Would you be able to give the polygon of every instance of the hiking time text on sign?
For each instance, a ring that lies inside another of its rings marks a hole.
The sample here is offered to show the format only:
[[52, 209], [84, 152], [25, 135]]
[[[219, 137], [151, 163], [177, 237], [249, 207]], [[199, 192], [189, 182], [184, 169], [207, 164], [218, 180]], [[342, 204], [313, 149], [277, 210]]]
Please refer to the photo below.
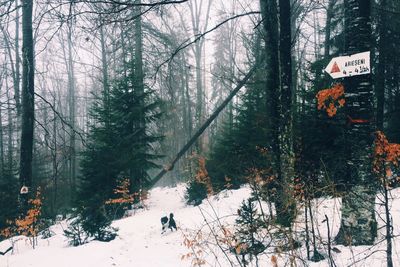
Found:
[[353, 76], [360, 75], [368, 74], [371, 72], [370, 63], [370, 51], [366, 52], [358, 53], [353, 55], [336, 57], [332, 59], [325, 69], [325, 73], [326, 72], [334, 79]]

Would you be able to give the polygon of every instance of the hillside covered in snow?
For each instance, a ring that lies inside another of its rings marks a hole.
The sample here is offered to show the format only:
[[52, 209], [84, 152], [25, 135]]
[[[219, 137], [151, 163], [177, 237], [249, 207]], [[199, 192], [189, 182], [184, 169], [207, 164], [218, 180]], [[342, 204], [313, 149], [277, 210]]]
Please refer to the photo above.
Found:
[[[225, 250], [223, 241], [216, 237], [221, 228], [234, 233], [234, 223], [237, 216], [237, 211], [242, 201], [249, 197], [251, 190], [246, 186], [238, 190], [224, 191], [217, 195], [211, 197], [199, 206], [195, 207], [186, 205], [184, 198], [185, 185], [181, 185], [171, 188], [156, 188], [152, 190], [145, 209], [139, 210], [125, 218], [113, 222], [112, 226], [119, 229], [117, 238], [110, 242], [92, 241], [79, 247], [71, 247], [62, 232], [67, 226], [67, 221], [61, 221], [50, 228], [53, 236], [47, 239], [38, 238], [38, 245], [34, 250], [27, 238], [20, 236], [0, 242], [0, 252], [5, 250], [14, 242], [14, 248], [12, 252], [0, 257], [0, 266], [5, 267], [110, 267], [114, 266], [127, 267], [131, 266], [140, 267], [167, 267], [190, 266], [198, 264], [205, 266], [243, 266], [243, 264], [233, 251]], [[277, 250], [279, 242], [279, 236], [271, 242], [265, 239], [265, 245], [270, 246], [263, 254], [259, 255], [258, 266], [290, 266], [291, 259], [299, 266], [386, 266], [385, 257], [385, 242], [380, 241], [383, 236], [378, 236], [376, 245], [372, 247], [363, 246], [355, 247], [332, 246], [332, 263], [327, 258], [327, 232], [326, 223], [322, 221], [327, 214], [331, 227], [330, 232], [333, 237], [339, 229], [340, 200], [328, 198], [313, 200], [314, 219], [317, 235], [318, 250], [326, 259], [316, 263], [307, 260], [304, 243], [304, 217], [300, 213], [294, 228], [294, 238], [301, 242], [301, 247], [291, 251]], [[174, 212], [178, 227], [178, 231], [161, 234], [161, 228], [160, 217]], [[399, 235], [400, 211], [400, 204], [397, 197], [392, 206], [392, 212], [394, 219], [394, 234]], [[393, 255], [395, 266], [400, 266], [399, 245], [399, 240], [395, 239]], [[400, 191], [396, 189], [392, 193], [394, 197], [399, 195]], [[377, 214], [383, 213], [377, 204]], [[254, 260], [247, 266], [257, 266]], [[198, 233], [196, 242], [191, 239]], [[382, 220], [378, 217], [381, 226]]]

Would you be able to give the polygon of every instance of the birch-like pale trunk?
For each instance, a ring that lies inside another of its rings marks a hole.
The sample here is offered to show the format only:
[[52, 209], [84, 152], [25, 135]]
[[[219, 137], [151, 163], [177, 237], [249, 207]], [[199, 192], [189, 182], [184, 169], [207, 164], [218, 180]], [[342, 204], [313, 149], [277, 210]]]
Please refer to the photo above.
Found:
[[21, 64], [19, 48], [20, 48], [19, 43], [19, 39], [20, 17], [19, 10], [18, 6], [19, 2], [18, 0], [15, 0], [16, 13], [15, 24], [15, 63], [14, 88], [14, 92], [15, 96], [14, 96], [16, 104], [18, 118], [21, 113], [21, 109], [20, 90], [20, 64]]
[[[193, 48], [193, 52], [195, 59], [196, 68], [195, 72], [196, 82], [196, 110], [195, 115], [197, 127], [201, 126], [205, 119], [205, 104], [204, 79], [203, 77], [204, 73], [202, 70], [203, 66], [202, 61], [205, 39], [203, 38], [194, 44]], [[200, 19], [204, 8], [202, 0], [195, 0], [193, 1], [189, 1], [188, 4], [190, 8], [190, 12], [193, 31], [193, 33], [195, 36], [206, 30], [208, 26], [208, 24], [211, 6], [213, 0], [207, 0], [206, 12], [204, 20], [206, 22], [202, 26]], [[200, 154], [204, 149], [204, 135], [198, 139], [196, 147]]]
[[73, 60], [72, 49], [73, 51], [72, 42], [72, 23], [73, 22], [69, 21], [68, 26], [67, 38], [68, 54], [68, 93], [69, 113], [70, 125], [71, 129], [70, 134], [70, 163], [69, 170], [71, 182], [71, 193], [74, 197], [76, 190], [76, 174], [77, 170], [76, 157], [76, 138], [75, 133], [76, 117], [75, 112], [76, 114], [75, 91], [75, 77]]

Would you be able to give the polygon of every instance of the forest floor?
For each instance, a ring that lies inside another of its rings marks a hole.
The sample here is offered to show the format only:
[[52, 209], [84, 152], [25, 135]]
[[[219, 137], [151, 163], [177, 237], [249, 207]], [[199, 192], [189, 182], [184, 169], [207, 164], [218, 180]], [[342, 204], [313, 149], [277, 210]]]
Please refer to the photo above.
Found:
[[[61, 221], [50, 228], [54, 235], [47, 239], [38, 238], [38, 245], [33, 250], [28, 239], [21, 236], [13, 238], [14, 250], [6, 255], [0, 257], [0, 267], [110, 267], [114, 266], [133, 267], [168, 267], [191, 266], [196, 258], [188, 253], [202, 251], [197, 255], [206, 262], [205, 266], [231, 266], [224, 253], [216, 246], [209, 229], [218, 230], [218, 226], [223, 225], [232, 230], [237, 215], [237, 211], [242, 201], [250, 196], [250, 188], [245, 186], [238, 190], [226, 191], [211, 197], [198, 207], [186, 206], [184, 198], [185, 185], [169, 188], [155, 188], [151, 192], [145, 209], [140, 210], [126, 218], [114, 221], [112, 226], [119, 229], [117, 238], [110, 242], [93, 241], [78, 247], [71, 247], [62, 232], [67, 226], [67, 221]], [[380, 231], [375, 246], [366, 246], [352, 247], [334, 246], [336, 251], [332, 253], [335, 266], [386, 266], [384, 231], [383, 227]], [[340, 221], [340, 199], [326, 198], [321, 198], [313, 201], [314, 219], [316, 227], [317, 240], [320, 244], [318, 249], [321, 254], [327, 256], [327, 230], [326, 223], [322, 222], [326, 214], [329, 218], [331, 235], [335, 236], [338, 230]], [[286, 252], [270, 250], [259, 258], [259, 266], [274, 266], [271, 260], [272, 256], [276, 257], [278, 266], [289, 266], [290, 254], [296, 258], [297, 266], [330, 266], [328, 259], [315, 263], [306, 260], [306, 250], [303, 242], [302, 247], [293, 251]], [[394, 199], [392, 206], [392, 215], [394, 219], [394, 234], [399, 236], [400, 224], [400, 190], [396, 189], [391, 192]], [[160, 218], [174, 212], [179, 231], [161, 234], [161, 227]], [[297, 240], [304, 240], [304, 214], [299, 214], [294, 228]], [[393, 258], [395, 266], [400, 266], [400, 238], [395, 238]], [[191, 234], [203, 232], [192, 247], [187, 247]], [[4, 251], [11, 245], [11, 240], [6, 240], [0, 243], [0, 251]], [[229, 258], [235, 265], [239, 266], [237, 260], [231, 252], [227, 252]], [[377, 204], [377, 214], [383, 215], [383, 207]], [[383, 225], [382, 219], [378, 217], [379, 226]], [[264, 211], [268, 214], [267, 207], [263, 207]], [[377, 196], [377, 203], [381, 201]]]

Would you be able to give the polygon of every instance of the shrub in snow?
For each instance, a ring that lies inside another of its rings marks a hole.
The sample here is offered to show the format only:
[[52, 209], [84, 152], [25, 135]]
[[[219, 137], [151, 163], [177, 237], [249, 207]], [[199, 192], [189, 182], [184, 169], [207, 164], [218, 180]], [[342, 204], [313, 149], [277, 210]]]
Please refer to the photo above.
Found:
[[203, 199], [207, 198], [207, 186], [203, 183], [202, 183], [195, 180], [190, 182], [189, 181], [186, 191], [185, 199], [188, 204], [196, 206], [201, 204]]
[[187, 203], [196, 206], [202, 203], [202, 200], [206, 198], [208, 194], [209, 195], [214, 195], [214, 190], [208, 172], [206, 168], [206, 161], [204, 157], [198, 157], [198, 169], [193, 181], [189, 183], [186, 191], [186, 195]]
[[96, 240], [108, 242], [114, 239], [116, 235], [116, 229], [109, 227], [112, 221], [106, 210], [106, 209], [103, 205], [99, 207], [93, 205], [89, 207], [84, 207], [79, 213], [80, 216], [78, 220], [81, 225], [83, 230], [87, 235], [87, 236], [92, 237]]
[[53, 223], [53, 221], [48, 219], [42, 219], [40, 224], [41, 224], [42, 228], [43, 227], [45, 228], [39, 232], [39, 236], [40, 235], [42, 239], [46, 239], [51, 237], [55, 235], [55, 234], [51, 229], [50, 231], [50, 227]]
[[238, 211], [238, 218], [236, 219], [237, 229], [235, 235], [238, 240], [237, 244], [233, 252], [238, 255], [242, 255], [242, 263], [246, 265], [246, 256], [251, 261], [255, 257], [257, 262], [257, 256], [265, 250], [266, 246], [262, 242], [263, 239], [260, 235], [260, 231], [265, 228], [265, 224], [260, 215], [257, 211], [256, 206], [251, 199], [246, 200], [248, 201], [243, 201], [239, 210]]
[[84, 231], [78, 220], [75, 217], [75, 220], [74, 218], [65, 231], [64, 229], [64, 235], [69, 239], [68, 244], [74, 246], [78, 246], [83, 244], [87, 242], [87, 236]]

